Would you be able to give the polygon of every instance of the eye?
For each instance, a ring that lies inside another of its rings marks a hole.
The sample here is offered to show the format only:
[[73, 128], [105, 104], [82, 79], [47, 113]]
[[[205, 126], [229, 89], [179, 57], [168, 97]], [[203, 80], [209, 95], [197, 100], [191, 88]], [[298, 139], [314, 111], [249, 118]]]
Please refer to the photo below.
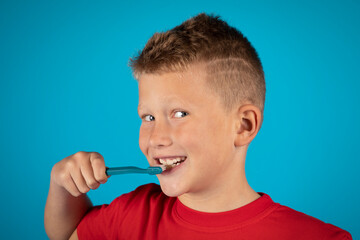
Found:
[[174, 113], [174, 117], [176, 118], [180, 118], [184, 117], [188, 115], [188, 113], [184, 111], [177, 111]]
[[147, 122], [154, 121], [155, 119], [155, 117], [151, 115], [144, 115], [142, 118], [143, 120]]

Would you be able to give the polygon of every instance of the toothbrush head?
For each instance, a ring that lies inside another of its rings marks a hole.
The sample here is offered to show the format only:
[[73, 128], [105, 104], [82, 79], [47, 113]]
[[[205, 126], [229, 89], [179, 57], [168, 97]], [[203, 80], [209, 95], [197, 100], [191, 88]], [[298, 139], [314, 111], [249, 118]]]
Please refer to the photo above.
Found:
[[165, 171], [169, 168], [165, 165], [160, 165], [159, 167], [163, 170], [161, 171]]
[[146, 169], [147, 173], [151, 175], [161, 174], [161, 173], [167, 169], [166, 166], [162, 165], [158, 166], [152, 167], [150, 167]]

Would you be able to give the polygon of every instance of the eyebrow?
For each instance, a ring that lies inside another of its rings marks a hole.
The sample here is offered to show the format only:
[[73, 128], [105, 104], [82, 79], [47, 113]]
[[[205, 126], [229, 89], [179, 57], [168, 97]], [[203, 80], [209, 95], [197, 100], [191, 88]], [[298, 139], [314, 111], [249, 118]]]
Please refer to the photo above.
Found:
[[[173, 102], [179, 103], [183, 105], [189, 105], [189, 104], [186, 100], [182, 100], [177, 97], [173, 96], [166, 96], [161, 99], [161, 103], [162, 102], [166, 103], [166, 105], [171, 105], [175, 103]], [[137, 108], [139, 114], [139, 111], [144, 109], [145, 107], [140, 101]]]

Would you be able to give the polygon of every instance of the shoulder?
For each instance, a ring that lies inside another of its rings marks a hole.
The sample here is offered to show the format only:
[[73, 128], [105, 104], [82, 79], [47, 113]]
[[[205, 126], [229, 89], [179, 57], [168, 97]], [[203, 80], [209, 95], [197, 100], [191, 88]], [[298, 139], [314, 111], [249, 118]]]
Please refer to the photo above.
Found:
[[[151, 199], [163, 199], [165, 195], [162, 192], [160, 188], [157, 184], [147, 184], [140, 186], [131, 192], [123, 194], [115, 199], [109, 204], [105, 204], [93, 207], [87, 213], [80, 222], [77, 228], [77, 233], [80, 239], [113, 239], [119, 231], [119, 229], [123, 224], [126, 219], [132, 219], [135, 223], [143, 213], [148, 213], [149, 206], [148, 202], [154, 201]], [[156, 207], [156, 204], [152, 205]]]
[[123, 194], [117, 197], [109, 204], [105, 204], [99, 205], [92, 207], [86, 215], [86, 217], [97, 217], [100, 215], [105, 215], [107, 216], [116, 214], [120, 212], [126, 212], [133, 206], [138, 206], [141, 202], [145, 202], [152, 198], [163, 194], [159, 185], [152, 183], [149, 184], [141, 185], [134, 190], [128, 193]]
[[138, 187], [134, 190], [128, 193], [123, 194], [112, 201], [108, 207], [113, 208], [118, 211], [122, 211], [126, 212], [133, 211], [140, 208], [138, 206], [149, 206], [156, 205], [169, 200], [169, 198], [162, 191], [159, 185], [154, 183], [150, 183], [148, 184], [142, 185]]
[[298, 233], [304, 236], [308, 236], [308, 239], [335, 239], [352, 239], [350, 234], [346, 231], [338, 227], [328, 223], [326, 223], [318, 219], [304, 213], [295, 210], [289, 207], [278, 204], [278, 208], [269, 216], [269, 220], [276, 224], [280, 224], [282, 228], [286, 228], [287, 232]]
[[147, 194], [145, 195], [152, 194], [161, 194], [162, 192], [162, 191], [159, 185], [154, 183], [150, 183], [148, 184], [142, 185], [136, 188], [134, 191], [130, 192], [131, 195], [131, 193], [136, 194]]
[[118, 202], [116, 201], [124, 202], [131, 201], [136, 201], [154, 198], [164, 195], [161, 190], [160, 186], [154, 183], [150, 183], [148, 184], [142, 185], [138, 187], [134, 190], [128, 193], [126, 193], [116, 198], [113, 202]]

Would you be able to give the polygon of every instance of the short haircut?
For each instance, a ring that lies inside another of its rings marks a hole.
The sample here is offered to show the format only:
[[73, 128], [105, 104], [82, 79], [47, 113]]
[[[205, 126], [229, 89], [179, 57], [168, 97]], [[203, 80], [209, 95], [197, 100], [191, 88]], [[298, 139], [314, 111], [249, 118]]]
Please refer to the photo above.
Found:
[[265, 83], [264, 74], [261, 62], [255, 49], [243, 34], [235, 28], [230, 26], [218, 16], [202, 13], [165, 32], [156, 33], [150, 38], [142, 51], [139, 51], [138, 55], [130, 59], [129, 64], [133, 71], [134, 76], [137, 80], [143, 74], [149, 74], [171, 72], [180, 72], [185, 70], [192, 64], [201, 63], [205, 63], [205, 68], [210, 89], [219, 94], [226, 109], [229, 110], [241, 103], [248, 102], [256, 106], [263, 112], [265, 99]]

